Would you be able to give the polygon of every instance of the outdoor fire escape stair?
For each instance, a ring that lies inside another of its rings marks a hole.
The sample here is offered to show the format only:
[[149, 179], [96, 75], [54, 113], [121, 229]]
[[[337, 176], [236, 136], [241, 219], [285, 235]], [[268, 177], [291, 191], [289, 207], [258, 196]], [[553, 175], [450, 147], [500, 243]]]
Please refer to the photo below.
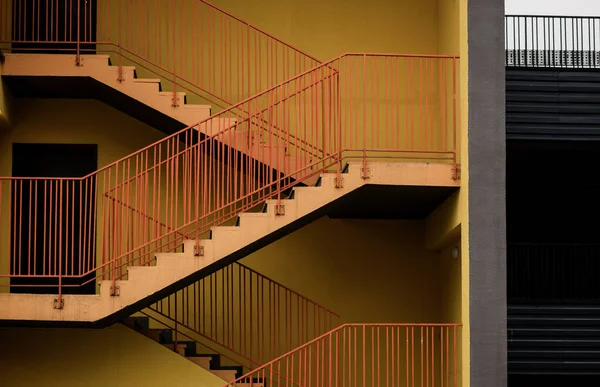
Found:
[[[128, 279], [114, 281], [116, 289], [112, 289], [113, 281], [105, 280], [99, 282], [100, 295], [64, 295], [64, 308], [52, 308], [57, 296], [46, 294], [0, 294], [0, 310], [4, 311], [2, 324], [21, 324], [25, 321], [35, 324], [45, 323], [92, 326], [105, 326], [121, 320], [136, 312], [232, 262], [236, 261], [325, 215], [337, 200], [365, 185], [395, 185], [422, 186], [443, 184], [455, 188], [459, 183], [452, 179], [451, 164], [435, 163], [369, 162], [369, 176], [364, 176], [364, 166], [362, 162], [350, 162], [339, 177], [334, 173], [322, 174], [316, 187], [294, 187], [287, 199], [269, 199], [264, 205], [262, 213], [239, 213], [237, 226], [213, 226], [207, 239], [199, 239], [200, 256], [195, 254], [196, 248], [194, 240], [185, 240], [182, 253], [156, 253], [156, 266], [128, 266]], [[447, 176], [447, 181], [443, 183], [433, 176]]]

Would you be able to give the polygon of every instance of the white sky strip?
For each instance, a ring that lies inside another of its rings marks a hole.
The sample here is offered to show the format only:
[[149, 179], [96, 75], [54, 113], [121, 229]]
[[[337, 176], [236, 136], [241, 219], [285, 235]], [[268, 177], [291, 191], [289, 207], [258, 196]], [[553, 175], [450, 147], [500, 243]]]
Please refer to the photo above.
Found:
[[505, 11], [507, 15], [549, 15], [572, 16], [600, 16], [600, 0], [505, 0]]

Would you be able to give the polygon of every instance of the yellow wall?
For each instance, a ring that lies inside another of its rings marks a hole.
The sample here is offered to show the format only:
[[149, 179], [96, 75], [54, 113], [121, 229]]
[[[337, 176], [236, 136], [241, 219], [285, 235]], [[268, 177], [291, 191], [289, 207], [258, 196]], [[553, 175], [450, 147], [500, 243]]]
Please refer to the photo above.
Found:
[[430, 54], [437, 52], [437, 0], [379, 0], [376, 4], [360, 0], [312, 0], [306, 1], [280, 0], [247, 1], [243, 0], [215, 0], [211, 2], [243, 20], [298, 48], [319, 59], [325, 61], [347, 52], [411, 53]]
[[[453, 258], [451, 248], [460, 245], [460, 236], [441, 251], [430, 251], [425, 248], [425, 221], [347, 220], [322, 218], [270, 245], [242, 260], [247, 265], [340, 314], [342, 323], [372, 323], [376, 322], [403, 323], [461, 323], [461, 257]], [[462, 360], [457, 361], [458, 379], [462, 381]], [[460, 347], [461, 328], [457, 328], [457, 343]], [[381, 348], [386, 348], [382, 341]]]
[[437, 25], [438, 29], [437, 31], [438, 53], [446, 55], [459, 55], [460, 51], [460, 8], [461, 0], [438, 0], [437, 18]]
[[[460, 250], [460, 236], [447, 242], [447, 247], [439, 251], [426, 250], [425, 221], [351, 220], [331, 219], [324, 217], [244, 258], [243, 263], [272, 279], [281, 283], [311, 300], [341, 315], [341, 323], [363, 323], [378, 322], [401, 323], [461, 323], [461, 257], [453, 258], [451, 248], [457, 246]], [[238, 291], [236, 287], [221, 309], [222, 290], [213, 298], [214, 312], [220, 319], [242, 310], [237, 300]], [[264, 314], [270, 317], [272, 298], [271, 293], [265, 292], [262, 305], [262, 309], [255, 303], [252, 315], [247, 309], [246, 316]], [[180, 293], [178, 314], [181, 320], [193, 323], [196, 309], [191, 308], [184, 312]], [[221, 340], [228, 335], [223, 332], [223, 327], [218, 325], [213, 332]], [[267, 342], [261, 353], [269, 358], [273, 343]], [[235, 332], [226, 332], [233, 335], [233, 342], [238, 343], [241, 330], [236, 324]], [[292, 307], [291, 328], [296, 328], [296, 310]], [[220, 289], [223, 284], [218, 274], [215, 279], [215, 288]], [[223, 312], [225, 305], [232, 305], [232, 312]], [[187, 334], [203, 343], [203, 339], [183, 330]], [[174, 301], [172, 297], [170, 314], [174, 315]], [[208, 298], [198, 305], [212, 305]], [[284, 309], [283, 303], [279, 310], [281, 319], [288, 318], [281, 314]], [[270, 323], [266, 321], [267, 331], [271, 333]], [[239, 323], [239, 317], [234, 317], [235, 324]], [[292, 337], [297, 336], [297, 330], [293, 330]], [[167, 310], [167, 304], [163, 304], [163, 310]], [[309, 314], [310, 326], [313, 320]]]
[[[439, 262], [446, 254], [424, 251], [424, 222], [355, 221], [323, 219], [246, 258], [244, 262], [340, 313], [346, 321], [440, 321], [457, 315], [444, 311], [445, 285], [462, 295], [462, 322], [468, 322], [468, 238], [462, 239], [461, 280], [455, 281], [456, 275], [447, 276]], [[254, 25], [322, 60], [326, 60], [348, 51], [456, 54], [461, 51], [460, 80], [462, 105], [460, 137], [466, 150], [467, 55], [466, 40], [466, 0], [384, 0], [375, 5], [359, 0], [346, 1], [335, 0], [300, 2], [289, 0], [251, 2], [240, 0], [214, 0], [215, 4]], [[459, 193], [462, 235], [468, 235], [466, 189]], [[462, 185], [466, 187], [468, 176], [465, 150], [462, 156]], [[6, 155], [2, 146], [7, 141], [0, 140], [0, 168], [4, 168]], [[118, 141], [131, 141], [136, 139], [117, 136]], [[394, 268], [399, 280], [390, 275], [390, 267]], [[72, 135], [75, 129], [60, 128]], [[468, 333], [462, 340], [468, 345]], [[468, 362], [468, 350], [462, 352]], [[38, 122], [38, 128], [48, 123]]]
[[0, 328], [0, 384], [4, 387], [23, 387], [46, 386], [50, 387], [109, 386], [190, 386], [222, 387], [224, 381], [186, 359], [151, 340], [121, 325], [117, 324], [109, 328], [98, 330], [74, 329], [12, 328]]
[[323, 218], [299, 230], [245, 258], [242, 262], [263, 274], [276, 280], [340, 314], [343, 322], [440, 322], [443, 297], [439, 283], [444, 280], [439, 263], [442, 258], [440, 254], [425, 250], [424, 237], [424, 223], [419, 221], [349, 220]]
[[461, 187], [459, 200], [461, 211], [461, 233], [462, 237], [461, 244], [462, 257], [461, 264], [461, 309], [463, 329], [462, 341], [461, 345], [462, 351], [462, 378], [464, 387], [470, 386], [470, 320], [469, 297], [470, 292], [469, 279], [469, 221], [468, 202], [469, 198], [468, 193], [469, 182], [468, 159], [468, 97], [469, 86], [468, 79], [468, 71], [467, 8], [468, 0], [459, 0], [460, 4], [459, 21], [460, 51], [461, 60], [460, 67], [461, 135]]
[[162, 138], [164, 134], [153, 128], [101, 102], [93, 100], [46, 99], [17, 99], [15, 103], [12, 128], [2, 133], [0, 140], [0, 176], [10, 176], [12, 169], [12, 142], [35, 143], [57, 143], [98, 144], [98, 167], [104, 166]]

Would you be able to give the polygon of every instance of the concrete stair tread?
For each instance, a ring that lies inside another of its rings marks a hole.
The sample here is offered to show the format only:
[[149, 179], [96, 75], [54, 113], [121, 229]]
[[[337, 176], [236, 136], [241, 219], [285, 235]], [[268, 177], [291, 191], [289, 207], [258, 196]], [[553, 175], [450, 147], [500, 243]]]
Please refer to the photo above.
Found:
[[207, 370], [210, 371], [211, 362], [212, 358], [211, 357], [201, 356], [186, 356], [186, 358], [194, 363]]
[[216, 369], [211, 369], [210, 372], [219, 377], [228, 383], [230, 383], [236, 380], [237, 376], [237, 372], [236, 370]]
[[212, 107], [211, 105], [195, 104], [189, 104], [187, 103], [183, 105], [183, 108], [191, 110], [199, 109], [197, 110], [204, 109], [211, 109]]
[[134, 78], [132, 81], [135, 83], [161, 83], [161, 81], [160, 79], [148, 78]]
[[[134, 71], [136, 70], [136, 67], [134, 66], [130, 66], [122, 65], [124, 66], [119, 66], [111, 65], [113, 66], [108, 66], [109, 69], [117, 70], [121, 67], [123, 70]], [[132, 78], [135, 79], [139, 79], [137, 78]]]
[[[174, 91], [162, 91], [158, 92], [158, 95], [162, 97], [172, 97], [174, 93], [172, 92]], [[187, 94], [184, 92], [177, 92], [175, 93], [177, 97], [185, 97]]]

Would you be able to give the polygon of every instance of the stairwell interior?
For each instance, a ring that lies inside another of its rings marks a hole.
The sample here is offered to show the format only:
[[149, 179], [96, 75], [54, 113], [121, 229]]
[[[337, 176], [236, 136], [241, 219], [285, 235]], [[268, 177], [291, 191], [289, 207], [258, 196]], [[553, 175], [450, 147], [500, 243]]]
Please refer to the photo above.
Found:
[[[464, 359], [462, 322], [464, 259], [460, 229], [463, 125], [459, 49], [459, 5], [433, 1], [389, 5], [408, 22], [403, 28], [386, 16], [385, 7], [344, 12], [331, 21], [291, 2], [276, 12], [265, 4], [251, 9], [237, 2], [229, 4], [230, 13], [206, 1], [60, 2], [37, 8], [35, 1], [4, 1], [0, 4], [2, 69], [0, 184], [0, 317], [7, 326], [35, 325], [101, 327], [120, 322], [156, 341], [229, 385], [344, 384], [353, 380], [364, 385], [426, 383], [461, 386]], [[80, 175], [17, 176], [16, 147], [25, 144], [97, 144], [96, 168]], [[390, 33], [420, 31], [420, 39], [389, 39]], [[303, 34], [286, 28], [290, 21], [306, 26]], [[323, 7], [340, 7], [332, 0]], [[357, 24], [366, 28], [355, 36]], [[270, 34], [253, 25], [260, 22]], [[331, 31], [346, 31], [344, 38]]]

